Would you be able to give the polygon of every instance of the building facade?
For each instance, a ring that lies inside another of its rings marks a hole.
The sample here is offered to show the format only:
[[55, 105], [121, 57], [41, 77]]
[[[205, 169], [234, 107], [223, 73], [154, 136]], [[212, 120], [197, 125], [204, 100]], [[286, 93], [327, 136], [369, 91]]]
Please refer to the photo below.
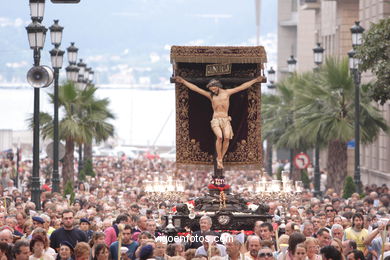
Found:
[[[325, 50], [325, 56], [346, 57], [352, 46], [350, 29], [356, 21], [361, 21], [361, 25], [368, 30], [370, 25], [390, 16], [390, 3], [386, 0], [278, 0], [278, 68], [277, 73], [279, 81], [287, 75], [287, 59], [293, 54], [297, 61], [297, 73], [312, 70], [314, 66], [312, 49], [318, 41]], [[363, 184], [379, 184], [390, 182], [390, 135], [385, 133], [381, 132], [377, 140], [368, 145], [361, 145], [360, 161]], [[390, 101], [383, 105], [376, 105], [390, 126]], [[348, 150], [348, 174], [353, 176], [354, 168], [354, 148]], [[362, 82], [368, 82], [374, 77], [370, 74], [365, 72], [362, 76]], [[321, 166], [326, 167], [326, 152], [321, 152]]]

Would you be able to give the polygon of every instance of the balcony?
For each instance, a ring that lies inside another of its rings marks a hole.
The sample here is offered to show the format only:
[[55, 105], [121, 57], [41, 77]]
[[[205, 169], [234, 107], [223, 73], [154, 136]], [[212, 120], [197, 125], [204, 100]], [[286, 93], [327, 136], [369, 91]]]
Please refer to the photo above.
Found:
[[286, 27], [297, 26], [298, 21], [297, 12], [292, 12], [290, 18], [288, 19], [279, 21], [279, 25], [282, 26]]
[[300, 0], [300, 4], [302, 9], [305, 10], [316, 10], [320, 9], [321, 5], [321, 1], [319, 0]]

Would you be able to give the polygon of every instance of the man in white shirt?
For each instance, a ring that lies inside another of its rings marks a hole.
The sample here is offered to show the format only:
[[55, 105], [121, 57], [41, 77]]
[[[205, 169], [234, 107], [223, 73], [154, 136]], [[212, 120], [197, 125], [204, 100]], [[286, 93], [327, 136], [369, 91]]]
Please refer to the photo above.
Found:
[[208, 255], [208, 253], [210, 246], [212, 247], [216, 247], [218, 248], [220, 252], [220, 256], [224, 256], [223, 257], [227, 255], [225, 246], [220, 244], [217, 244], [219, 237], [217, 236], [212, 232], [205, 232], [204, 235], [204, 237], [201, 237], [203, 245], [196, 250], [195, 255]]

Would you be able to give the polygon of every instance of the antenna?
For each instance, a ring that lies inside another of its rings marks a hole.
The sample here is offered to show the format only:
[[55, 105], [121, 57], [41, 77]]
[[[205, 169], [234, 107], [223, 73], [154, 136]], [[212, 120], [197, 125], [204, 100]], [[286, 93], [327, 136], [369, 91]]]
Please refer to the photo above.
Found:
[[260, 19], [261, 13], [261, 0], [255, 0], [256, 10], [256, 44], [257, 46], [260, 45], [260, 29], [261, 23]]

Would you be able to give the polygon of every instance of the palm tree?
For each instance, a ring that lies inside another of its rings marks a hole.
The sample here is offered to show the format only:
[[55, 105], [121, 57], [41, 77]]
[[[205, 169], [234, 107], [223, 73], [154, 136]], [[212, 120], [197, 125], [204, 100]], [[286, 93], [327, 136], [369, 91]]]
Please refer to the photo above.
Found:
[[[296, 85], [301, 84], [302, 78], [299, 74], [293, 74], [292, 75], [276, 85], [278, 95], [264, 95], [262, 98], [262, 110], [263, 130], [262, 128], [263, 138], [268, 140], [271, 144], [275, 144], [277, 148], [288, 148], [293, 155], [300, 151], [304, 150], [311, 146], [307, 141], [300, 131], [296, 129], [295, 122], [296, 113], [295, 110], [295, 91]], [[295, 168], [291, 174], [295, 180], [298, 176], [298, 172]]]
[[[349, 71], [347, 59], [341, 60], [333, 58], [328, 58], [318, 75], [318, 81], [314, 80], [314, 75], [309, 73], [304, 78], [295, 88], [296, 98], [295, 104], [296, 114], [296, 118], [295, 123], [296, 129], [300, 129], [301, 134], [306, 137], [308, 143], [315, 143], [320, 139], [321, 143], [326, 143], [328, 148], [328, 159], [327, 164], [328, 176], [327, 187], [333, 187], [336, 192], [340, 192], [345, 178], [347, 174], [347, 142], [354, 138], [354, 99], [354, 85]], [[381, 129], [387, 131], [388, 127], [376, 108], [370, 102], [366, 88], [362, 88], [360, 123], [363, 143], [372, 142], [378, 135]]]
[[108, 109], [109, 101], [107, 98], [103, 99], [96, 99], [94, 95], [97, 89], [95, 86], [89, 85], [82, 93], [81, 99], [82, 101], [81, 105], [86, 113], [82, 113], [82, 120], [88, 129], [88, 130], [92, 130], [92, 135], [87, 134], [84, 144], [84, 162], [92, 159], [92, 142], [94, 138], [97, 143], [107, 140], [109, 137], [114, 135], [114, 129], [112, 125], [106, 121], [116, 118]]
[[[63, 117], [59, 123], [59, 139], [65, 141], [65, 155], [63, 159], [63, 166], [62, 173], [64, 186], [69, 180], [72, 184], [74, 181], [74, 151], [75, 143], [80, 144], [87, 142], [92, 144], [92, 138], [98, 141], [102, 141], [113, 135], [114, 127], [106, 121], [114, 117], [107, 107], [110, 102], [106, 99], [97, 99], [94, 95], [97, 89], [93, 86], [88, 86], [82, 90], [77, 89], [74, 83], [68, 82], [59, 88], [59, 108], [63, 110]], [[41, 113], [40, 128], [42, 136], [45, 139], [53, 136], [53, 123], [51, 115], [47, 113]], [[49, 93], [50, 100], [53, 104], [54, 100], [54, 95]]]

